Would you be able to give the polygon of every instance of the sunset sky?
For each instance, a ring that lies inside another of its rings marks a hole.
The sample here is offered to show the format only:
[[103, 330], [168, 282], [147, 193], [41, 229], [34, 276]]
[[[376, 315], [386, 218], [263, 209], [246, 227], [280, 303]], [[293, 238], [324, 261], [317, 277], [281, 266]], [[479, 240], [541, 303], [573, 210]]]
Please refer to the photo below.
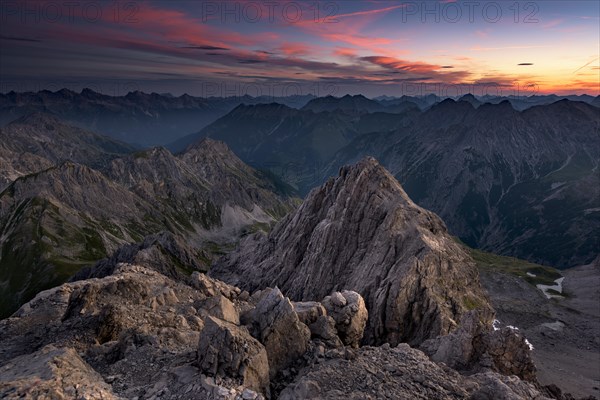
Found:
[[0, 4], [0, 92], [68, 88], [76, 90], [86, 87], [108, 94], [125, 94], [130, 90], [203, 96], [312, 94], [417, 95], [432, 93], [453, 96], [468, 93], [514, 95], [543, 94], [600, 94], [600, 1], [414, 1], [176, 1], [16, 1], [3, 0]]

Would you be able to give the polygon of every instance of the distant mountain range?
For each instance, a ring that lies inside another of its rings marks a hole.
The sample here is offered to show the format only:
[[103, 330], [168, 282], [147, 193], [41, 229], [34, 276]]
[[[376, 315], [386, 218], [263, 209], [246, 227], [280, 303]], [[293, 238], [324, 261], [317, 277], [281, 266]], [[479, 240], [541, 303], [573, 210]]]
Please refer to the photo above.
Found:
[[[350, 144], [352, 140], [366, 134], [404, 129], [414, 121], [420, 113], [419, 109], [410, 102], [404, 111], [399, 113], [369, 112], [372, 106], [376, 109], [383, 107], [361, 96], [357, 101], [341, 100], [344, 109], [335, 109], [333, 98], [318, 99], [310, 102], [300, 110], [277, 104], [242, 105], [196, 134], [187, 136], [167, 146], [171, 150], [175, 152], [182, 151], [205, 136], [226, 142], [244, 161], [258, 168], [269, 168], [285, 180], [297, 186], [303, 194], [315, 185], [322, 171], [337, 151]], [[319, 111], [323, 109], [332, 111]]]
[[[446, 222], [453, 233], [472, 246], [555, 266], [564, 267], [592, 262], [597, 252], [600, 228], [599, 162], [600, 158], [600, 114], [595, 106], [581, 101], [563, 100], [518, 111], [508, 99], [497, 104], [483, 103], [472, 95], [457, 101], [447, 99], [423, 111], [414, 105], [401, 112], [385, 112], [385, 106], [361, 96], [315, 99], [299, 110], [276, 104], [240, 106], [202, 130], [170, 145], [171, 150], [180, 151], [205, 136], [226, 142], [243, 160], [258, 168], [267, 168], [294, 185], [304, 194], [337, 173], [338, 168], [368, 155], [375, 157], [398, 178], [409, 194], [417, 203], [438, 213]], [[533, 100], [546, 101], [552, 97], [548, 96]]]
[[[316, 112], [342, 110], [348, 112], [376, 112], [401, 113], [413, 108], [424, 111], [445, 99], [432, 94], [424, 96], [379, 97], [371, 100], [363, 96], [326, 97], [316, 98], [312, 95], [297, 95], [284, 97], [264, 96], [253, 97], [248, 95], [227, 97], [195, 97], [185, 94], [178, 97], [168, 94], [131, 92], [124, 96], [111, 96], [98, 93], [90, 89], [84, 89], [79, 93], [66, 89], [53, 92], [47, 91], [0, 94], [0, 127], [19, 118], [35, 112], [51, 113], [71, 124], [141, 148], [168, 144], [200, 130], [241, 105], [250, 105], [276, 103], [298, 109], [311, 110]], [[486, 102], [495, 104], [508, 100], [516, 110], [523, 110], [536, 105], [548, 104], [563, 99], [581, 101], [600, 106], [600, 97], [582, 96], [558, 96], [554, 95], [522, 97], [487, 96], [479, 97], [467, 95], [460, 98], [477, 106]]]
[[314, 96], [291, 96], [282, 98], [241, 96], [224, 98], [218, 97], [203, 98], [184, 95], [177, 97], [155, 93], [131, 92], [124, 96], [110, 96], [98, 93], [90, 89], [85, 89], [78, 93], [65, 89], [54, 92], [45, 90], [37, 92], [15, 93], [0, 94], [0, 126], [33, 112], [51, 113], [72, 124], [140, 147], [147, 147], [166, 144], [198, 130], [224, 115], [240, 104], [255, 104], [276, 101], [300, 108]]

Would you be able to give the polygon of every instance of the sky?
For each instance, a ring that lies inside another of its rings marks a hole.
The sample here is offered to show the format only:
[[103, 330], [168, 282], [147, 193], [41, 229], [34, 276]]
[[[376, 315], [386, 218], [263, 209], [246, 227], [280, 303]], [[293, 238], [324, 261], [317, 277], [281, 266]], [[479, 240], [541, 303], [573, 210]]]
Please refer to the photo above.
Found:
[[363, 94], [369, 97], [436, 94], [443, 96], [477, 95], [600, 94], [600, 1], [463, 1], [459, 0], [403, 1], [348, 0], [338, 1], [219, 1], [175, 0], [166, 1], [0, 0], [0, 92], [91, 88], [104, 94], [121, 95], [134, 91], [211, 96], [243, 96], [330, 95]]

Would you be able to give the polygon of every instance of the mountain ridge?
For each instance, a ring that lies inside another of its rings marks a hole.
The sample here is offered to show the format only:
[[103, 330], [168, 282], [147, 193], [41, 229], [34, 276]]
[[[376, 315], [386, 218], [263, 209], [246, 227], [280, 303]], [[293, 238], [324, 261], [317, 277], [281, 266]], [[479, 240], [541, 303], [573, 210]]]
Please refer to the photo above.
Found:
[[[126, 154], [100, 154], [98, 165], [88, 166], [69, 160], [86, 159], [86, 153], [63, 160], [52, 155], [79, 145], [81, 138], [74, 138], [63, 147], [60, 140], [52, 141], [53, 137], [81, 133], [95, 139], [94, 135], [62, 123], [54, 117], [35, 115], [16, 123], [21, 137], [30, 141], [42, 129], [48, 144], [38, 158], [43, 161], [32, 163], [30, 171], [25, 171], [0, 192], [0, 298], [0, 316], [6, 316], [38, 292], [64, 282], [80, 269], [108, 256], [126, 244], [141, 242], [150, 235], [169, 232], [176, 237], [164, 243], [176, 243], [182, 237], [181, 245], [169, 245], [178, 254], [194, 254], [186, 270], [207, 268], [213, 258], [235, 243], [241, 235], [265, 229], [295, 206], [294, 191], [275, 178], [245, 165], [224, 143], [207, 140], [188, 152], [175, 156], [163, 147]], [[5, 152], [8, 161], [21, 165], [22, 155]], [[197, 248], [197, 253], [188, 249]]]

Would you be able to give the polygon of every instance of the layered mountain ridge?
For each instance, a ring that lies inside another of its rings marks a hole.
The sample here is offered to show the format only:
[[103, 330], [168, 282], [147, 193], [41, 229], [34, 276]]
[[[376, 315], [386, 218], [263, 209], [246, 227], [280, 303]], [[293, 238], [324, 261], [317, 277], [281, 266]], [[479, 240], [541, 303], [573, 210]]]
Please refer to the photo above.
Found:
[[334, 157], [324, 176], [332, 174], [338, 167], [368, 154], [376, 156], [403, 184], [410, 196], [419, 204], [438, 213], [445, 221], [453, 233], [470, 245], [501, 254], [516, 256], [535, 262], [564, 268], [589, 262], [595, 258], [600, 216], [596, 211], [600, 203], [598, 166], [600, 159], [599, 132], [600, 117], [595, 108], [589, 105], [565, 100], [546, 106], [536, 106], [522, 112], [515, 111], [508, 103], [495, 105], [485, 104], [474, 110], [468, 103], [447, 100], [427, 111], [410, 129], [358, 138]]
[[0, 192], [11, 182], [21, 176], [47, 168], [67, 160], [97, 167], [102, 165], [111, 159], [134, 151], [133, 146], [68, 125], [55, 116], [47, 113], [32, 113], [16, 120], [4, 127], [0, 128], [0, 159], [2, 166], [0, 173]]
[[252, 104], [276, 101], [300, 107], [314, 97], [309, 95], [305, 96], [274, 97], [264, 96], [254, 97], [247, 95], [228, 97], [196, 97], [185, 94], [178, 97], [138, 91], [129, 92], [126, 96], [113, 96], [99, 93], [87, 88], [78, 93], [67, 89], [52, 92], [47, 90], [34, 92], [0, 94], [0, 126], [21, 117], [36, 112], [52, 113], [71, 124], [140, 146], [151, 146], [164, 145], [188, 134], [193, 133], [224, 115], [240, 104]]

